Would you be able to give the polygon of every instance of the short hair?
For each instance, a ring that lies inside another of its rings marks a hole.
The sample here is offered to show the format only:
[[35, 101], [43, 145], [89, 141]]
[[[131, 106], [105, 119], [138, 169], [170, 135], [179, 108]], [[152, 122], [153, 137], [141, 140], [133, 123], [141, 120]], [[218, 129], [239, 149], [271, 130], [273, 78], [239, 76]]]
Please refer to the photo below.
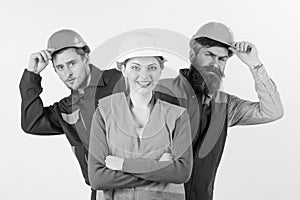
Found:
[[53, 61], [57, 55], [62, 53], [63, 52], [68, 49], [74, 49], [75, 52], [83, 59], [86, 54], [89, 54], [90, 51], [88, 46], [85, 46], [80, 48], [76, 47], [67, 47], [54, 52], [52, 55], [52, 63]]
[[[164, 64], [166, 60], [161, 56], [154, 56], [152, 57], [156, 58], [159, 63], [159, 64], [162, 70], [163, 68], [164, 70], [165, 65], [164, 67]], [[131, 58], [128, 58], [130, 59], [126, 59], [122, 64], [124, 65], [125, 68], [127, 63]]]
[[224, 48], [228, 50], [228, 55], [230, 58], [233, 54], [233, 53], [229, 48], [230, 46], [221, 42], [205, 37], [200, 37], [198, 38], [197, 38], [191, 42], [191, 47], [195, 52], [197, 54], [202, 46], [207, 48], [216, 46]]

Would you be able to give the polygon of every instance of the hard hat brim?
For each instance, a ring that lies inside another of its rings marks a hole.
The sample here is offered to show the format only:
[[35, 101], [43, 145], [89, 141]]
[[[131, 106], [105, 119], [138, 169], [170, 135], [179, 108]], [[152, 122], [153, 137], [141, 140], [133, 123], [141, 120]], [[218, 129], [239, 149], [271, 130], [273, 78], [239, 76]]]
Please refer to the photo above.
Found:
[[127, 52], [126, 52], [121, 55], [116, 59], [117, 65], [117, 69], [120, 70], [121, 70], [121, 64], [125, 62], [128, 59], [139, 57], [161, 57], [164, 59], [161, 61], [166, 62], [167, 60], [164, 56], [162, 52], [158, 48], [154, 48], [152, 47], [150, 48], [145, 48], [135, 49], [131, 51]]
[[227, 45], [229, 47], [235, 48], [235, 46], [233, 46], [233, 44], [226, 42], [219, 40], [221, 39], [215, 38], [207, 35], [201, 34], [203, 35], [195, 35], [191, 38], [190, 43], [190, 47], [191, 45], [191, 43], [192, 41], [202, 37], [205, 37], [221, 43]]
[[81, 48], [86, 47], [90, 48], [84, 43], [80, 44], [74, 45], [63, 45], [59, 47], [56, 48], [52, 48], [54, 49], [51, 53], [51, 55], [54, 54], [54, 53], [59, 51], [63, 49], [70, 48]]

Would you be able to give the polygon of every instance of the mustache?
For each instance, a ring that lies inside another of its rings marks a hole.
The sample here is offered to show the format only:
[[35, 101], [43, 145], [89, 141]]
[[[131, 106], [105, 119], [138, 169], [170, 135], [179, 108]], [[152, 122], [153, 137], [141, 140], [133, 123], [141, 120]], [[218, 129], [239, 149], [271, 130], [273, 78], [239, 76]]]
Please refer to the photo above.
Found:
[[223, 73], [219, 68], [212, 65], [207, 65], [205, 66], [204, 66], [196, 70], [199, 72], [199, 73], [204, 75], [205, 77], [205, 74], [213, 72], [211, 73], [213, 73], [217, 75], [220, 79], [225, 77], [224, 71]]

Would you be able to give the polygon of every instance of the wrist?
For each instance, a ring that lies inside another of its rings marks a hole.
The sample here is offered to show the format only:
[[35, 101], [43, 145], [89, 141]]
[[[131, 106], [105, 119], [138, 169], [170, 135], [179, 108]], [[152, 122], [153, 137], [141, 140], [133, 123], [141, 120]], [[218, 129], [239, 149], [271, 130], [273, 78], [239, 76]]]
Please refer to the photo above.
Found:
[[34, 73], [38, 75], [41, 73], [36, 70], [32, 68], [28, 67], [27, 70]]
[[263, 66], [263, 63], [259, 61], [257, 61], [247, 64], [250, 69], [258, 69]]

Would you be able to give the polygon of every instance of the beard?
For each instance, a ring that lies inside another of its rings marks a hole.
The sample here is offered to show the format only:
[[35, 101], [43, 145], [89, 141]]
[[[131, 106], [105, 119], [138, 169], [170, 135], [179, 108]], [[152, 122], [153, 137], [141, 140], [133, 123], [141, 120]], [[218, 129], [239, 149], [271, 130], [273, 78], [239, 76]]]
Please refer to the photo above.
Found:
[[205, 66], [197, 68], [192, 65], [190, 68], [189, 75], [189, 79], [193, 88], [194, 89], [196, 94], [203, 94], [207, 95], [209, 94], [214, 95], [220, 88], [224, 74], [220, 69], [210, 65]]

